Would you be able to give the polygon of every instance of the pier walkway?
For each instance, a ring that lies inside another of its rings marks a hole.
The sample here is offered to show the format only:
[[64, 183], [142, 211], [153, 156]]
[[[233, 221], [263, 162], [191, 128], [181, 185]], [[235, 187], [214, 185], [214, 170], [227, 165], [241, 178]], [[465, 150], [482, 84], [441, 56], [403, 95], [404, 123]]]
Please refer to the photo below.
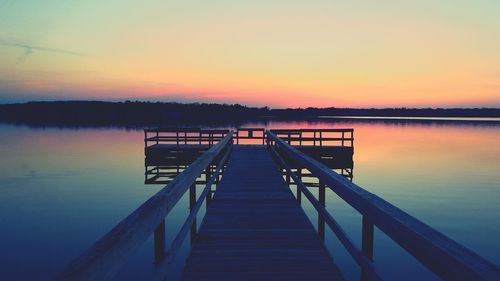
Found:
[[343, 280], [333, 261], [304, 212], [296, 200], [271, 157], [270, 152], [263, 146], [235, 146], [229, 159], [227, 168], [221, 181], [191, 250], [182, 280], [338, 280]]
[[[450, 281], [500, 281], [500, 271], [497, 265], [490, 262], [388, 202], [352, 182], [354, 144], [353, 129], [296, 129], [266, 130], [262, 128], [239, 128], [235, 131], [226, 129], [208, 130], [196, 128], [145, 129], [145, 184], [167, 184], [74, 260], [57, 276], [55, 280], [113, 280], [139, 248], [152, 236], [154, 245], [154, 261], [151, 265], [153, 276], [143, 279], [162, 281], [168, 277], [175, 281], [179, 278], [186, 281], [239, 280], [342, 280], [342, 268], [338, 268], [323, 243], [327, 227], [359, 267], [361, 281], [382, 281], [384, 275], [374, 255], [375, 230], [405, 251], [439, 279]], [[355, 241], [325, 207], [327, 190], [345, 202], [360, 214], [361, 241]], [[173, 208], [186, 197], [189, 201], [189, 213], [178, 231], [168, 226], [168, 222], [180, 220], [169, 216]], [[316, 229], [302, 209], [302, 200], [307, 200], [317, 213]], [[197, 217], [204, 206], [206, 211], [198, 230]], [[184, 253], [188, 260], [180, 259], [179, 251]], [[171, 238], [167, 246], [166, 231]], [[181, 270], [173, 264], [185, 265]], [[243, 145], [248, 140], [252, 146]]]

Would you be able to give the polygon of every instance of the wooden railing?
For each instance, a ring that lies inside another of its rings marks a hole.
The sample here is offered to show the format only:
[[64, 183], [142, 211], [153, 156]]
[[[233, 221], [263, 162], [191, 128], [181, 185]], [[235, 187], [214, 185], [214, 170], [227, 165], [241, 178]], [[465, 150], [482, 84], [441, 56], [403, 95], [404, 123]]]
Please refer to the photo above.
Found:
[[[153, 280], [161, 280], [165, 278], [168, 267], [180, 248], [187, 234], [191, 229], [192, 238], [196, 231], [196, 216], [205, 199], [208, 205], [211, 199], [211, 186], [217, 181], [225, 166], [232, 149], [233, 134], [231, 130], [221, 140], [202, 155], [171, 182], [139, 207], [69, 265], [65, 269], [55, 280], [109, 280], [118, 272], [133, 252], [146, 241], [149, 236], [154, 233], [156, 272]], [[169, 248], [165, 252], [165, 218], [187, 190], [190, 190], [190, 212], [185, 222]], [[196, 200], [196, 180], [205, 171], [208, 180], [198, 200]], [[216, 165], [214, 173], [209, 173], [211, 165]]]
[[354, 139], [354, 129], [276, 129], [274, 130], [269, 130], [275, 135], [289, 144], [295, 146], [309, 145], [318, 146], [344, 146], [353, 147]]
[[[301, 201], [302, 193], [308, 199], [318, 212], [318, 232], [324, 240], [325, 222], [349, 253], [360, 266], [362, 280], [383, 280], [373, 260], [374, 226], [378, 227], [390, 238], [443, 280], [457, 281], [464, 280], [500, 280], [500, 272], [498, 267], [466, 248], [384, 200], [347, 180], [319, 162], [304, 154], [271, 131], [266, 131], [267, 137], [266, 141], [269, 148], [280, 167], [287, 171], [287, 180], [290, 184], [290, 177], [297, 186], [297, 201]], [[360, 250], [325, 207], [325, 187], [330, 189], [362, 215], [362, 245]], [[301, 169], [307, 169], [319, 179], [319, 186], [318, 199], [311, 193], [301, 180]], [[294, 161], [294, 167], [298, 164], [301, 168], [292, 173], [289, 161]]]
[[[144, 135], [145, 147], [156, 144], [185, 145], [207, 145], [211, 146], [221, 140], [230, 131], [225, 129], [178, 128], [159, 128], [157, 129], [148, 129], [144, 130]], [[342, 146], [353, 147], [354, 137], [354, 129], [276, 129], [270, 131], [293, 146], [313, 145], [311, 146]], [[240, 144], [240, 140], [244, 141], [249, 140], [255, 140], [258, 142], [250, 144], [260, 144], [264, 145], [266, 137], [264, 128], [236, 128], [233, 136], [236, 144]]]
[[237, 128], [235, 137], [237, 145], [238, 144], [240, 144], [240, 139], [243, 140], [258, 140], [263, 146], [265, 143], [265, 129], [263, 128]]
[[185, 145], [191, 144], [192, 145], [207, 145], [211, 146], [224, 138], [229, 131], [224, 129], [212, 129], [190, 128], [160, 128], [156, 129], [148, 129], [144, 130], [144, 135], [145, 147], [156, 144]]

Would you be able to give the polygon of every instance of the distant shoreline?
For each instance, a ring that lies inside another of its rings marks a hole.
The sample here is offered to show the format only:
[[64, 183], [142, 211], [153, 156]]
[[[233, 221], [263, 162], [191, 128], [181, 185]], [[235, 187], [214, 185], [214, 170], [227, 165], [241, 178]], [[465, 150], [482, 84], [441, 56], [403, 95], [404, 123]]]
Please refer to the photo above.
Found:
[[51, 102], [32, 102], [12, 104], [0, 104], [0, 123], [22, 124], [36, 126], [182, 126], [194, 124], [201, 125], [237, 125], [248, 122], [267, 119], [276, 120], [335, 119], [344, 120], [372, 120], [402, 122], [420, 121], [425, 122], [433, 121], [490, 122], [500, 122], [500, 108], [355, 108], [306, 108], [284, 109], [271, 109], [267, 107], [249, 107], [237, 104], [179, 103], [144, 102], [59, 101]]
[[317, 118], [323, 118], [354, 119], [361, 119], [366, 120], [370, 119], [379, 120], [420, 120], [425, 121], [423, 120], [436, 121], [485, 121], [500, 122], [500, 117], [422, 117], [400, 116], [318, 116]]

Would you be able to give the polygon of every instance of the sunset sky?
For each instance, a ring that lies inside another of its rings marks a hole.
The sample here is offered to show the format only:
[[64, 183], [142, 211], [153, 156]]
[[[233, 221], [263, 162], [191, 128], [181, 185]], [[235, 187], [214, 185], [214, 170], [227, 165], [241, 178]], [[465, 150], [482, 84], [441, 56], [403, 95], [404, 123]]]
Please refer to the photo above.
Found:
[[500, 0], [452, 0], [378, 1], [368, 0], [338, 1], [331, 0], [287, 1], [259, 0], [247, 1], [225, 0], [185, 0], [181, 1], [155, 0], [91, 0], [79, 1], [57, 0], [0, 0], [0, 103], [40, 100], [96, 99], [103, 100], [142, 100], [220, 102], [276, 107], [335, 106], [339, 107], [432, 106], [477, 106], [500, 107]]

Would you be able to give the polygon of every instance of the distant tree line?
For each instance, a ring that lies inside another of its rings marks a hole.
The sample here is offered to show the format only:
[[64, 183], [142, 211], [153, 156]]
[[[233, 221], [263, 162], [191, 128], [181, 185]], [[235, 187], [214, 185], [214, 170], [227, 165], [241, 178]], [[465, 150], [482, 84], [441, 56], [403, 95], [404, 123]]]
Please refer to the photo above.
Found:
[[266, 113], [267, 109], [253, 108], [237, 105], [198, 103], [183, 104], [179, 103], [144, 102], [111, 102], [89, 101], [58, 101], [56, 102], [31, 102], [19, 104], [8, 104], [0, 105], [0, 121], [33, 125], [46, 125], [69, 126], [79, 125], [84, 126], [100, 126], [104, 125], [115, 126], [175, 125], [206, 124], [238, 123]]
[[294, 109], [283, 109], [271, 110], [271, 114], [282, 117], [296, 117], [341, 116], [354, 116], [395, 117], [500, 117], [500, 108], [408, 108], [404, 107], [398, 108], [341, 108], [329, 107], [327, 108], [316, 108]]
[[294, 119], [314, 118], [320, 116], [378, 116], [431, 117], [500, 117], [500, 108], [470, 108], [466, 109], [460, 108], [395, 108], [375, 109], [339, 108], [271, 109], [267, 107], [249, 107], [236, 104], [183, 103], [143, 102], [138, 101], [132, 102], [70, 101], [55, 101], [53, 102], [32, 102], [13, 104], [0, 104], [0, 122], [38, 126], [170, 126], [195, 124], [200, 125], [207, 125], [211, 124], [218, 125], [224, 124], [231, 125], [237, 125], [244, 122], [266, 117]]

